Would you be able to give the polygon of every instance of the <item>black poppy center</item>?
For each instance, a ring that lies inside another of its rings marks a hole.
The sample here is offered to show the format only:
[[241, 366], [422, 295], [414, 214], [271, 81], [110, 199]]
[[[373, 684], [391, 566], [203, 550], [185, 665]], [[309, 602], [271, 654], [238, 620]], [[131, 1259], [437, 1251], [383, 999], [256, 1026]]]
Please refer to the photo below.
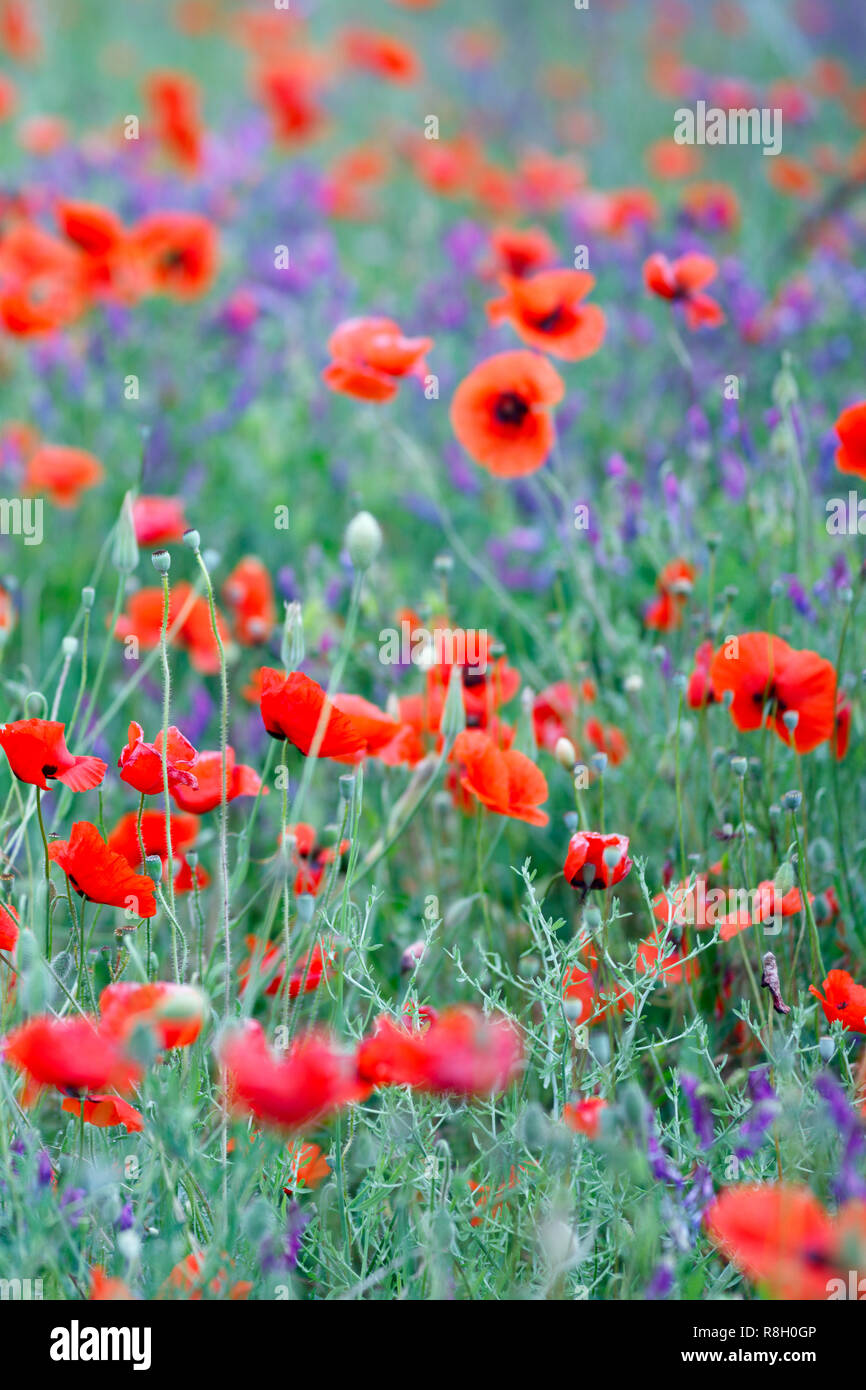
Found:
[[494, 415], [497, 421], [503, 425], [520, 426], [529, 412], [529, 405], [517, 392], [505, 392], [498, 397], [494, 409]]

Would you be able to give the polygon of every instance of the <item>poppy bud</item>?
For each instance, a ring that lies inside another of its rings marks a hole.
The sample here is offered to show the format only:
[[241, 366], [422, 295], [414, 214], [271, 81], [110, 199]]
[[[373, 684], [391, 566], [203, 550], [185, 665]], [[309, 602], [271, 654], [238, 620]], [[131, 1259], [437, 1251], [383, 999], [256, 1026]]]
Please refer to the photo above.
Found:
[[152, 563], [154, 568], [159, 574], [164, 576], [168, 574], [170, 570], [171, 560], [170, 553], [166, 550], [163, 549], [152, 552], [151, 557]]
[[623, 689], [628, 694], [635, 694], [641, 692], [644, 682], [641, 673], [634, 672], [626, 676], [623, 683]]
[[214, 569], [219, 565], [221, 556], [219, 552], [212, 549], [208, 549], [202, 553], [202, 559], [206, 568], [210, 571]]
[[452, 742], [465, 727], [465, 712], [460, 678], [458, 669], [453, 667], [450, 675], [446, 699], [440, 725], [440, 729], [446, 743]]
[[[46, 718], [48, 711], [48, 702], [45, 696], [39, 691], [31, 691], [25, 696], [24, 703], [24, 713], [28, 717]], [[35, 702], [35, 706], [38, 711], [35, 715], [31, 702]]]
[[408, 973], [414, 970], [416, 966], [420, 964], [423, 959], [426, 949], [424, 941], [418, 940], [409, 945], [402, 953], [400, 965], [401, 973]]
[[622, 850], [616, 846], [610, 846], [603, 851], [602, 859], [608, 870], [612, 873], [619, 865], [623, 857]]
[[362, 511], [355, 516], [346, 528], [345, 537], [345, 545], [352, 563], [356, 570], [363, 572], [369, 569], [381, 550], [383, 539], [381, 528], [375, 518], [367, 511]]
[[745, 757], [737, 755], [731, 758], [730, 763], [731, 770], [735, 776], [741, 779], [745, 778], [748, 768], [748, 762]]
[[449, 554], [441, 554], [434, 557], [433, 567], [435, 572], [439, 574], [449, 574], [453, 569], [453, 557]]
[[779, 895], [784, 896], [795, 886], [795, 877], [793, 867], [790, 862], [786, 860], [779, 867], [774, 878], [774, 885]]
[[799, 723], [799, 713], [795, 710], [786, 710], [782, 716], [785, 727], [791, 734], [795, 731]]
[[309, 925], [313, 918], [315, 907], [315, 897], [311, 894], [305, 893], [297, 896], [296, 900], [297, 914], [298, 920], [301, 925]]
[[608, 755], [603, 752], [597, 752], [590, 758], [590, 765], [599, 777], [604, 777], [607, 768], [608, 760]]
[[62, 639], [62, 653], [64, 657], [70, 660], [76, 655], [79, 646], [77, 638], [71, 635], [68, 635]]
[[790, 812], [796, 812], [800, 807], [802, 800], [802, 796], [800, 791], [795, 788], [783, 793], [781, 800], [783, 808]]
[[195, 554], [199, 553], [201, 541], [200, 534], [195, 528], [190, 528], [183, 533], [183, 543]]
[[[586, 909], [583, 919], [583, 922], [587, 930], [594, 935], [600, 931], [602, 924], [602, 919], [600, 911], [596, 908], [591, 906]], [[615, 867], [614, 865], [608, 867]]]
[[159, 855], [148, 855], [145, 860], [144, 868], [145, 872], [152, 882], [156, 884], [162, 881], [162, 862]]
[[119, 518], [115, 526], [112, 551], [112, 563], [119, 573], [128, 575], [134, 572], [138, 564], [139, 555], [134, 518], [133, 501], [133, 494], [128, 490], [124, 497]]
[[832, 1059], [834, 1055], [836, 1047], [834, 1040], [828, 1036], [821, 1036], [818, 1041], [818, 1047], [821, 1058], [825, 1063], [829, 1063]]
[[81, 597], [82, 607], [87, 611], [92, 610], [95, 599], [95, 591], [93, 587], [89, 586], [85, 586], [81, 591]]
[[305, 647], [302, 608], [300, 602], [285, 603], [285, 611], [281, 647], [281, 661], [284, 669], [290, 674], [298, 668], [304, 659]]
[[570, 772], [573, 768], [577, 759], [576, 751], [574, 745], [571, 740], [566, 737], [560, 737], [557, 741], [554, 751], [554, 755], [558, 763], [564, 768]]

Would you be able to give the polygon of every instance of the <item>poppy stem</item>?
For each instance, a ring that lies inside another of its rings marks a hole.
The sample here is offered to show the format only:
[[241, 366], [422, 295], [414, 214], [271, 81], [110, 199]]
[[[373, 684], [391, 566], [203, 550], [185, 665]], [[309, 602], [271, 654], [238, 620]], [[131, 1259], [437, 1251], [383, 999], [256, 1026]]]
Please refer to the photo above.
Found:
[[37, 784], [36, 789], [36, 805], [38, 822], [44, 850], [44, 870], [46, 882], [46, 951], [48, 960], [50, 961], [52, 948], [52, 931], [50, 893], [50, 861], [48, 843], [42, 812], [41, 801], [42, 790]]
[[[142, 820], [145, 806], [145, 794], [141, 793], [136, 823], [138, 843], [141, 856], [141, 872], [145, 871], [147, 856], [143, 836]], [[151, 964], [152, 946], [151, 923], [150, 919], [146, 919], [146, 970], [147, 978], [151, 979]]]
[[221, 790], [219, 832], [219, 849], [225, 965], [224, 997], [225, 1013], [229, 1013], [231, 1005], [231, 944], [229, 915], [230, 897], [228, 854], [228, 780], [227, 761], [229, 701], [228, 676], [224, 644], [220, 633], [211, 578], [200, 549], [196, 546], [195, 555], [204, 579], [212, 629], [219, 654], [221, 700], [220, 719]]
[[174, 883], [174, 867], [171, 837], [171, 803], [169, 789], [167, 744], [170, 712], [171, 681], [168, 657], [167, 636], [170, 606], [170, 582], [167, 571], [161, 575], [163, 592], [163, 611], [160, 635], [160, 656], [163, 679], [162, 746], [161, 750], [165, 815], [167, 882], [167, 895], [170, 906], [170, 916], [172, 944], [172, 953], [175, 981], [180, 983], [175, 912]]

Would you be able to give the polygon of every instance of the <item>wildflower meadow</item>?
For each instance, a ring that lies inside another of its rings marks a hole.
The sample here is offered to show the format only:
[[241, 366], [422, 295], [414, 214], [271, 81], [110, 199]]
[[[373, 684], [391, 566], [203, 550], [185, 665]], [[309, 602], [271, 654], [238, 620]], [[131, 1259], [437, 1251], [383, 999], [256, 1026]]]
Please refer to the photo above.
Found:
[[153, 1319], [136, 1304], [231, 1302], [239, 1333], [255, 1302], [641, 1302], [660, 1330], [676, 1315], [675, 1356], [711, 1345], [729, 1360], [815, 1360], [817, 1314], [778, 1307], [866, 1299], [866, 646], [863, 599], [866, 510], [866, 13], [858, 0], [362, 0], [0, 0], [0, 1299], [87, 1304], [52, 1313], [51, 1362], [146, 1358], [119, 1334]]

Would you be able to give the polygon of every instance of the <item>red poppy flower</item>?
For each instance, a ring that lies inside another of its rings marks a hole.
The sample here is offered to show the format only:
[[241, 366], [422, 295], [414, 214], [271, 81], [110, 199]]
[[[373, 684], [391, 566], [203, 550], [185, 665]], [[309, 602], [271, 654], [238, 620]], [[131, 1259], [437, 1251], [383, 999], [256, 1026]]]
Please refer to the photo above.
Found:
[[217, 233], [212, 223], [205, 217], [192, 212], [160, 211], [146, 215], [130, 231], [131, 250], [139, 265], [146, 287], [151, 293], [170, 295], [184, 300], [197, 297], [209, 289], [215, 276], [217, 267]]
[[4, 1058], [28, 1077], [27, 1100], [31, 1100], [40, 1087], [54, 1087], [69, 1094], [88, 1094], [108, 1089], [128, 1093], [141, 1074], [140, 1067], [125, 1054], [116, 1038], [101, 1027], [98, 1021], [85, 1016], [66, 1018], [42, 1017], [33, 1018], [9, 1034], [1, 1044]]
[[179, 497], [143, 496], [137, 498], [133, 504], [133, 518], [137, 543], [143, 547], [181, 540], [188, 527], [184, 513], [184, 503]]
[[11, 905], [0, 905], [0, 950], [12, 952], [15, 948], [19, 934], [19, 920], [17, 910]]
[[[171, 814], [171, 834], [172, 854], [175, 871], [174, 889], [176, 893], [190, 892], [194, 886], [204, 889], [210, 881], [210, 876], [201, 864], [197, 865], [194, 876], [186, 857], [186, 851], [194, 846], [200, 826], [198, 816], [179, 813]], [[114, 852], [121, 855], [133, 869], [143, 866], [138, 834], [138, 816], [136, 812], [129, 812], [121, 818], [108, 837], [108, 846]], [[146, 810], [141, 817], [141, 835], [144, 845], [145, 855], [159, 855], [165, 875], [168, 863], [165, 818], [164, 810]]]
[[78, 504], [82, 492], [103, 480], [104, 470], [100, 462], [85, 450], [63, 446], [46, 444], [39, 447], [28, 460], [24, 482], [24, 490], [31, 494], [47, 495], [56, 506], [70, 508]]
[[497, 259], [497, 270], [512, 277], [521, 278], [553, 263], [557, 255], [556, 247], [546, 231], [539, 227], [520, 229], [499, 226], [490, 233], [491, 246]]
[[258, 645], [267, 641], [277, 621], [277, 610], [270, 576], [264, 564], [257, 557], [247, 556], [238, 563], [226, 580], [222, 592], [224, 600], [232, 615], [235, 639], [242, 645]]
[[294, 145], [312, 140], [321, 134], [327, 123], [326, 114], [319, 101], [318, 90], [322, 76], [315, 64], [311, 64], [304, 52], [276, 54], [269, 50], [255, 76], [256, 95], [268, 110], [275, 139], [281, 143]]
[[[161, 1299], [176, 1291], [185, 1301], [200, 1301], [205, 1290], [204, 1273], [207, 1262], [207, 1251], [195, 1250], [174, 1266], [160, 1288], [157, 1297]], [[234, 1268], [234, 1262], [224, 1250], [221, 1257], [224, 1263], [215, 1276], [207, 1283], [207, 1289], [212, 1297], [232, 1301], [241, 1301], [248, 1298], [253, 1286], [251, 1282], [242, 1280], [228, 1286], [229, 1269]]]
[[581, 683], [557, 682], [541, 691], [533, 702], [533, 721], [536, 743], [552, 752], [560, 738], [574, 738], [576, 723], [582, 704], [595, 700], [597, 691], [594, 682], [584, 679]]
[[88, 304], [87, 283], [81, 254], [77, 249], [55, 237], [34, 223], [22, 220], [12, 227], [0, 241], [0, 321], [7, 331], [18, 337], [27, 338], [53, 332], [74, 322], [84, 311]]
[[760, 883], [755, 891], [755, 901], [752, 907], [739, 907], [727, 915], [716, 915], [712, 925], [720, 925], [720, 936], [723, 941], [730, 940], [755, 923], [765, 923], [780, 917], [784, 918], [798, 914], [803, 908], [802, 896], [799, 889], [795, 887], [785, 894], [781, 894], [771, 879]]
[[819, 999], [826, 1019], [829, 1023], [838, 1019], [846, 1031], [866, 1033], [866, 987], [856, 984], [849, 973], [843, 970], [835, 969], [829, 972], [822, 986], [824, 994], [814, 985], [809, 985], [809, 992]]
[[[123, 815], [108, 837], [109, 848], [114, 852], [123, 856], [132, 867], [140, 866], [142, 859], [138, 836], [138, 817], [136, 812], [132, 811]], [[141, 833], [146, 855], [159, 855], [164, 861], [167, 856], [165, 813], [161, 810], [145, 810], [141, 818]], [[170, 819], [170, 828], [172, 852], [175, 857], [180, 856], [195, 844], [201, 823], [196, 815], [173, 813]]]
[[710, 670], [713, 654], [713, 641], [707, 640], [700, 645], [695, 653], [693, 670], [689, 678], [686, 696], [688, 706], [693, 709], [700, 709], [715, 702], [710, 677]]
[[[170, 637], [187, 651], [193, 668], [201, 674], [217, 674], [220, 669], [220, 653], [213, 631], [208, 600], [195, 594], [191, 585], [181, 581], [170, 591], [168, 630]], [[160, 640], [164, 603], [163, 590], [158, 587], [148, 587], [137, 591], [130, 597], [126, 613], [120, 616], [115, 627], [115, 635], [120, 641], [133, 636], [141, 648], [148, 649], [158, 645]], [[229, 632], [223, 615], [217, 609], [217, 625], [224, 648], [230, 643]]]
[[515, 1025], [505, 1015], [486, 1017], [472, 1007], [458, 1006], [446, 1010], [422, 1030], [411, 1026], [408, 1020], [397, 1022], [387, 1017], [378, 1018], [373, 1034], [360, 1043], [358, 1051], [358, 1075], [373, 1085], [408, 1085], [426, 1092], [467, 1096], [483, 1096], [503, 1091], [518, 1074], [523, 1064], [522, 1042]]
[[689, 253], [672, 262], [660, 252], [648, 257], [644, 265], [644, 280], [647, 288], [658, 296], [683, 304], [687, 326], [692, 330], [705, 326], [717, 326], [725, 321], [725, 315], [716, 301], [701, 291], [717, 276], [718, 267], [711, 257], [698, 253]]
[[312, 1190], [331, 1175], [331, 1168], [321, 1148], [317, 1144], [296, 1141], [286, 1150], [290, 1165], [290, 1183], [282, 1189], [288, 1195], [292, 1196], [299, 1190]]
[[836, 702], [836, 676], [833, 664], [812, 651], [794, 649], [781, 639], [764, 632], [744, 634], [723, 644], [711, 660], [710, 675], [714, 696], [720, 701], [726, 689], [733, 691], [731, 713], [735, 726], [742, 732], [772, 726], [786, 744], [792, 740], [783, 718], [786, 711], [794, 711], [800, 716], [792, 739], [798, 753], [808, 752], [831, 737], [834, 729]]
[[841, 1230], [807, 1188], [795, 1183], [741, 1185], [723, 1190], [706, 1213], [705, 1220], [710, 1237], [733, 1264], [751, 1279], [766, 1286], [773, 1297], [789, 1300], [827, 1300], [828, 1280], [835, 1275], [842, 1262]]
[[[302, 994], [314, 993], [322, 982], [333, 974], [336, 962], [336, 950], [331, 946], [317, 941], [311, 951], [298, 959], [292, 966], [289, 978], [289, 997], [294, 1000]], [[264, 993], [268, 996], [275, 996], [281, 992], [285, 976], [282, 946], [275, 944], [268, 944], [263, 951], [257, 937], [250, 934], [244, 939], [250, 956], [238, 968], [241, 994], [246, 989], [253, 961], [258, 951], [260, 956], [259, 975], [269, 977]]]
[[332, 390], [364, 400], [379, 402], [388, 401], [396, 395], [400, 380], [411, 374], [422, 380], [428, 371], [423, 356], [434, 345], [431, 338], [408, 338], [403, 335], [397, 323], [389, 318], [350, 318], [339, 325], [328, 341], [328, 348], [333, 360], [322, 374], [323, 379]]
[[837, 761], [843, 760], [847, 754], [850, 737], [850, 727], [852, 714], [851, 705], [844, 692], [839, 691], [837, 697], [834, 730], [831, 742], [832, 751]]
[[662, 929], [656, 928], [651, 937], [644, 940], [638, 945], [636, 965], [637, 973], [644, 974], [658, 972], [666, 984], [676, 984], [697, 978], [699, 970], [697, 957], [684, 962], [684, 957], [688, 954], [684, 942], [679, 944], [669, 936], [666, 939]]
[[554, 445], [554, 429], [548, 410], [564, 396], [564, 383], [555, 369], [544, 357], [526, 350], [517, 350], [494, 355], [478, 365], [458, 386], [452, 402], [450, 416], [452, 427], [459, 441], [474, 460], [496, 476], [513, 477], [532, 473], [543, 465]]
[[108, 1277], [104, 1269], [98, 1266], [91, 1267], [90, 1301], [132, 1301], [133, 1296], [128, 1287], [122, 1280]]
[[385, 80], [397, 83], [410, 83], [420, 76], [421, 69], [419, 61], [412, 48], [389, 34], [358, 27], [344, 29], [340, 37], [347, 62], [352, 66], [359, 68]]
[[584, 735], [586, 739], [599, 752], [605, 752], [612, 766], [617, 766], [624, 760], [628, 753], [628, 745], [623, 732], [615, 725], [603, 725], [600, 720], [593, 717], [585, 722], [584, 729]]
[[125, 909], [142, 918], [153, 917], [156, 913], [155, 889], [150, 877], [134, 873], [126, 858], [110, 849], [95, 826], [87, 822], [75, 822], [72, 827], [70, 839], [50, 842], [48, 849], [49, 859], [58, 864], [79, 896], [89, 901]]
[[166, 153], [182, 168], [194, 172], [200, 167], [202, 155], [202, 130], [199, 112], [199, 93], [197, 84], [185, 74], [171, 71], [161, 71], [150, 74], [144, 86], [155, 134]]
[[58, 225], [63, 235], [89, 257], [101, 259], [118, 250], [125, 240], [125, 231], [123, 223], [117, 214], [97, 203], [60, 199], [57, 204], [56, 211]]
[[137, 287], [131, 277], [128, 261], [128, 240], [126, 230], [120, 218], [111, 210], [93, 202], [59, 200], [56, 210], [58, 225], [64, 237], [76, 247], [81, 254], [81, 280], [89, 293], [110, 298], [135, 299]]
[[264, 725], [270, 736], [280, 740], [288, 740], [307, 757], [317, 742], [316, 757], [339, 758], [353, 754], [362, 755], [367, 744], [353, 721], [336, 709], [319, 684], [301, 672], [293, 672], [288, 676], [271, 668], [262, 668], [260, 709]]
[[224, 1069], [228, 1097], [233, 1108], [281, 1129], [298, 1130], [323, 1120], [337, 1109], [364, 1098], [370, 1089], [359, 1081], [354, 1056], [339, 1051], [325, 1034], [318, 1032], [297, 1036], [284, 1054], [275, 1054], [269, 1048], [260, 1025], [250, 1020], [243, 1029], [230, 1031], [225, 1035], [219, 1050], [220, 1061]]
[[695, 578], [696, 571], [690, 563], [682, 559], [676, 559], [667, 564], [657, 578], [658, 597], [649, 605], [644, 615], [644, 624], [652, 630], [671, 631], [681, 627], [683, 610]]
[[501, 283], [506, 292], [503, 298], [487, 303], [488, 317], [495, 323], [507, 318], [525, 343], [568, 361], [577, 361], [593, 354], [599, 349], [605, 336], [606, 322], [604, 312], [597, 305], [583, 305], [582, 301], [595, 285], [595, 278], [587, 272], [570, 269], [545, 270], [523, 278], [502, 275]]
[[600, 1096], [582, 1098], [563, 1106], [562, 1118], [568, 1127], [593, 1139], [597, 1139], [600, 1133], [602, 1112], [608, 1107], [608, 1102]]
[[[134, 720], [128, 727], [128, 744], [122, 751], [118, 763], [121, 780], [143, 795], [158, 795], [164, 792], [163, 737], [161, 730], [153, 744], [143, 742], [143, 728]], [[192, 769], [196, 762], [197, 754], [193, 746], [175, 726], [169, 726], [166, 747], [167, 782], [170, 790], [182, 787], [195, 789], [198, 785], [196, 776]]]
[[[563, 871], [566, 879], [572, 886], [589, 890], [609, 888], [624, 879], [632, 867], [632, 862], [628, 855], [629, 842], [628, 837], [616, 834], [603, 834], [596, 832], [579, 832], [571, 838]], [[612, 851], [619, 856], [611, 868], [605, 861], [605, 855]]]
[[294, 883], [294, 891], [296, 895], [307, 894], [316, 895], [328, 865], [347, 852], [350, 847], [350, 841], [345, 839], [333, 847], [318, 846], [315, 827], [307, 823], [298, 823], [287, 829], [287, 837], [294, 841], [294, 859], [299, 868]]
[[[206, 750], [198, 753], [194, 764], [196, 785], [176, 783], [172, 787], [172, 794], [176, 804], [185, 812], [200, 815], [216, 808], [222, 802], [222, 750]], [[234, 749], [230, 746], [226, 747], [227, 802], [242, 796], [255, 796], [261, 786], [261, 779], [251, 766], [236, 763]], [[264, 788], [263, 794], [267, 794], [268, 789]]]
[[[562, 988], [563, 1000], [571, 1004], [570, 1020], [573, 1026], [582, 1025], [594, 1026], [606, 1019], [611, 1011], [621, 1014], [635, 1005], [634, 995], [623, 986], [615, 986], [612, 992], [599, 988], [598, 963], [594, 950], [590, 947], [587, 952], [591, 969], [586, 969], [581, 965], [572, 966], [564, 975]], [[574, 1012], [574, 1005], [579, 1005], [579, 1011]]]
[[[367, 756], [379, 756], [393, 741], [402, 728], [400, 722], [392, 718], [371, 702], [354, 694], [337, 692], [333, 698], [333, 705], [336, 710], [350, 719], [358, 735], [365, 740]], [[343, 755], [338, 761], [356, 761], [356, 755]]]
[[83, 1115], [84, 1122], [99, 1128], [107, 1128], [122, 1125], [127, 1133], [140, 1132], [144, 1127], [143, 1115], [127, 1102], [114, 1095], [98, 1094], [89, 1094], [81, 1098], [66, 1098], [61, 1105], [61, 1110], [79, 1116]]
[[107, 986], [99, 996], [99, 1007], [103, 1029], [120, 1038], [126, 1038], [143, 1023], [153, 1030], [161, 1048], [168, 1049], [191, 1045], [199, 1036], [206, 1012], [206, 1001], [200, 990], [192, 986], [160, 981], [141, 985], [128, 982], [120, 982]]
[[49, 789], [49, 779], [60, 781], [75, 793], [90, 790], [102, 784], [108, 764], [94, 756], [74, 756], [69, 753], [64, 740], [65, 724], [58, 722], [33, 718], [6, 723], [0, 730], [0, 746], [4, 749], [13, 773], [21, 781], [45, 790]]
[[840, 443], [835, 455], [835, 462], [840, 471], [866, 477], [866, 401], [862, 401], [842, 411], [835, 423], [835, 430]]
[[489, 734], [480, 730], [463, 730], [455, 741], [450, 759], [460, 768], [460, 783], [464, 790], [491, 811], [538, 826], [547, 825], [549, 816], [538, 808], [547, 799], [548, 789], [544, 775], [528, 757], [514, 749], [501, 750]]

